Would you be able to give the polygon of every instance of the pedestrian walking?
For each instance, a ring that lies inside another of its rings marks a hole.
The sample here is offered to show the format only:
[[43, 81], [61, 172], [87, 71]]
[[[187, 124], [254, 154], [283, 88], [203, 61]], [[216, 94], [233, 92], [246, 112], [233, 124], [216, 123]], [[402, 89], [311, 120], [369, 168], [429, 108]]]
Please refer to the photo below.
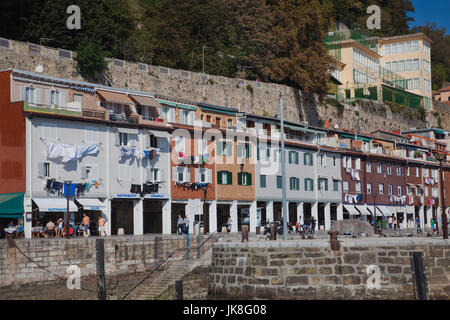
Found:
[[106, 220], [101, 216], [99, 216], [98, 223], [98, 228], [99, 236], [106, 236]]
[[393, 225], [395, 232], [397, 229], [397, 219], [394, 215], [393, 220]]
[[84, 237], [88, 237], [90, 235], [90, 231], [89, 227], [90, 223], [90, 219], [89, 216], [84, 213], [83, 212], [83, 217], [81, 225], [82, 225], [83, 229], [83, 233]]
[[183, 234], [184, 230], [183, 226], [184, 222], [184, 220], [181, 215], [182, 214], [178, 214], [177, 227], [177, 231], [178, 235], [179, 235]]
[[189, 219], [185, 214], [185, 218], [183, 220], [184, 229], [184, 233], [187, 234], [189, 233], [189, 227], [190, 221]]
[[430, 221], [430, 225], [432, 230], [432, 234], [434, 234], [435, 230], [435, 220], [432, 218]]
[[421, 233], [421, 222], [419, 217], [416, 217], [415, 221], [416, 223], [416, 233]]
[[392, 231], [393, 227], [393, 218], [390, 216], [388, 219], [389, 230], [390, 228]]
[[315, 217], [312, 217], [311, 220], [311, 233], [314, 234], [315, 234], [316, 221]]

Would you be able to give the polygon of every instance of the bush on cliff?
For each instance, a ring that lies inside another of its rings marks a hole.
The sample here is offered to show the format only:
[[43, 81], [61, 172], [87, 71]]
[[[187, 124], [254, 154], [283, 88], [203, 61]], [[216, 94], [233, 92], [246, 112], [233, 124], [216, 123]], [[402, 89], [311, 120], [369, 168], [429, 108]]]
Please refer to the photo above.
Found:
[[103, 51], [102, 47], [97, 43], [90, 42], [86, 44], [80, 44], [77, 50], [77, 54], [75, 58], [77, 65], [78, 70], [82, 76], [88, 79], [94, 79], [106, 69], [107, 63], [105, 60], [105, 56], [107, 53]]

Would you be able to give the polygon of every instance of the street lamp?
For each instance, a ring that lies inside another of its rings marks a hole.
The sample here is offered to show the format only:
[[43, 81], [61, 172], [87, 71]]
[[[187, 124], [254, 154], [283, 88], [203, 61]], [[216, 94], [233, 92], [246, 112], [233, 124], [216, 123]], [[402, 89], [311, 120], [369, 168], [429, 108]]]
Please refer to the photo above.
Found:
[[66, 187], [67, 205], [67, 209], [65, 213], [65, 228], [66, 238], [69, 239], [69, 215], [70, 217], [69, 208], [69, 196], [70, 198], [69, 192], [69, 188], [72, 181], [71, 180], [67, 180], [65, 181]]
[[283, 240], [287, 240], [288, 236], [287, 227], [287, 216], [286, 193], [286, 171], [285, 154], [284, 131], [284, 114], [282, 93], [280, 90], [279, 94], [280, 102], [280, 119], [281, 141], [281, 155], [282, 177], [282, 197], [283, 219]]
[[[203, 184], [205, 185], [201, 185], [203, 186], [201, 187], [204, 193], [204, 205], [206, 204], [206, 197], [208, 186], [208, 184]], [[206, 214], [203, 212], [202, 218], [203, 222], [203, 232], [205, 236], [206, 234], [205, 217]], [[200, 231], [199, 229], [199, 233], [200, 235]], [[202, 207], [204, 208], [204, 206]]]
[[442, 152], [434, 152], [433, 154], [437, 161], [439, 161], [440, 165], [440, 185], [441, 205], [442, 227], [443, 235], [443, 239], [448, 239], [448, 231], [447, 220], [447, 216], [445, 212], [445, 204], [443, 180], [443, 163], [444, 161], [445, 163], [447, 154]]
[[374, 210], [373, 212], [374, 218], [373, 216], [374, 222], [374, 231], [376, 235], [377, 233], [377, 221], [376, 204], [376, 197], [378, 195], [374, 192], [372, 193], [373, 199]]

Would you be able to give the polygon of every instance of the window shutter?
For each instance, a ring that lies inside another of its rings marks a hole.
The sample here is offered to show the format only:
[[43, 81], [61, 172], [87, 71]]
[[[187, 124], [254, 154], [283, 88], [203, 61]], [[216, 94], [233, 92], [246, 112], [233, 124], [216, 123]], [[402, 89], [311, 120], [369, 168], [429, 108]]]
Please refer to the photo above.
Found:
[[173, 181], [177, 181], [178, 177], [177, 171], [177, 167], [173, 167], [172, 170], [172, 179]]
[[238, 181], [238, 185], [242, 185], [242, 181], [241, 177], [242, 173], [238, 173], [237, 175]]
[[129, 146], [134, 147], [136, 147], [137, 139], [137, 135], [135, 134], [131, 134], [128, 136], [129, 140]]
[[248, 152], [246, 156], [247, 158], [251, 158], [252, 156], [252, 149], [250, 144], [247, 144], [246, 146], [248, 151], [246, 152]]
[[200, 182], [200, 174], [199, 170], [201, 169], [195, 168], [195, 182]]
[[261, 146], [257, 145], [257, 158], [258, 162], [260, 159], [260, 147]]
[[162, 182], [167, 181], [167, 179], [166, 174], [167, 176], [166, 170], [165, 168], [161, 168], [159, 172], [160, 172], [160, 179], [158, 179]]
[[347, 158], [345, 155], [343, 158], [343, 163], [342, 164], [343, 168], [346, 168], [347, 166]]
[[115, 145], [118, 146], [120, 145], [120, 134], [119, 132], [115, 132]]
[[63, 108], [66, 107], [67, 98], [66, 96], [66, 92], [64, 91], [59, 91], [59, 106]]
[[289, 151], [288, 156], [288, 160], [289, 164], [292, 164], [292, 151]]
[[247, 175], [247, 185], [250, 186], [252, 185], [252, 174], [250, 173], [245, 174]]
[[[238, 144], [237, 147], [237, 157], [242, 157], [242, 149], [243, 145], [242, 144]], [[227, 146], [228, 148], [228, 145]]]
[[212, 169], [208, 169], [207, 172], [207, 181], [208, 183], [212, 183]]
[[227, 156], [232, 156], [232, 143], [227, 143], [226, 146], [226, 150]]
[[227, 172], [227, 183], [228, 185], [232, 185], [232, 172]]
[[218, 171], [217, 174], [217, 184], [222, 184], [222, 171]]
[[38, 177], [42, 178], [43, 176], [44, 178], [44, 164], [43, 162], [39, 162], [38, 165]]
[[21, 86], [20, 89], [20, 93], [21, 101], [26, 101], [26, 86]]
[[51, 106], [51, 90], [47, 89], [49, 90], [46, 90], [46, 105]]
[[223, 154], [223, 142], [217, 142], [217, 154], [218, 156], [222, 156]]
[[304, 165], [307, 165], [307, 155], [308, 154], [304, 153]]
[[39, 105], [42, 105], [43, 104], [42, 93], [43, 90], [40, 88], [36, 88], [35, 91], [35, 103]]

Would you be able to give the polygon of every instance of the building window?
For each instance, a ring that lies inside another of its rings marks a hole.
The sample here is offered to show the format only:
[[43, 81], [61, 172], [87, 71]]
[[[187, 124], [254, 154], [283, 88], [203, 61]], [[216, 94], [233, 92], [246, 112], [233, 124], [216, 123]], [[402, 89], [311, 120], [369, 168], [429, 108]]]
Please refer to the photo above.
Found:
[[26, 98], [25, 100], [30, 104], [34, 104], [35, 102], [35, 88], [31, 87], [26, 87]]
[[384, 194], [384, 184], [379, 184], [379, 193], [380, 195]]
[[50, 93], [50, 104], [51, 106], [55, 105], [59, 105], [59, 91], [53, 90], [51, 90]]
[[388, 187], [388, 195], [393, 195], [393, 185], [389, 184]]
[[153, 135], [149, 135], [149, 139], [150, 147], [153, 148], [158, 148], [157, 137]]
[[175, 151], [178, 152], [185, 152], [185, 137], [183, 136], [175, 136]]
[[425, 195], [425, 197], [428, 197], [428, 187], [425, 187], [424, 191]]
[[378, 174], [382, 174], [382, 165], [383, 164], [379, 163], [377, 165], [377, 172]]
[[289, 164], [299, 164], [299, 161], [298, 152], [294, 151], [289, 151]]
[[248, 186], [252, 185], [251, 176], [251, 174], [249, 173], [243, 172], [239, 172], [238, 175], [238, 185]]
[[343, 184], [343, 190], [344, 192], [348, 192], [349, 190], [349, 183], [348, 181], [344, 181]]
[[180, 120], [181, 124], [193, 125], [193, 111], [185, 110], [181, 110], [181, 116]]
[[339, 188], [340, 180], [333, 179], [333, 191], [335, 192], [339, 191]]
[[367, 185], [367, 194], [372, 194], [372, 185], [373, 184], [369, 183]]
[[126, 146], [128, 145], [128, 140], [129, 142], [128, 135], [127, 133], [126, 133], [119, 132], [119, 145]]
[[388, 164], [387, 167], [387, 172], [390, 176], [392, 173], [392, 165]]
[[230, 128], [232, 127], [232, 119], [229, 119], [227, 120], [228, 128]]
[[223, 185], [231, 185], [232, 183], [232, 173], [228, 171], [218, 171], [217, 174], [217, 183]]
[[161, 116], [169, 122], [174, 122], [174, 110], [173, 108], [165, 107], [161, 107], [160, 110]]
[[251, 149], [250, 144], [246, 143], [239, 143], [237, 146], [237, 157], [242, 158], [250, 158]]
[[312, 153], [305, 153], [304, 156], [304, 165], [307, 166], [313, 166], [313, 157]]
[[305, 191], [314, 191], [314, 180], [309, 178], [306, 178], [305, 181]]
[[415, 172], [416, 170], [416, 177], [419, 177], [419, 169], [417, 166]]
[[50, 174], [50, 163], [48, 162], [44, 162], [43, 165], [43, 177], [48, 177], [52, 176]]
[[232, 156], [232, 142], [220, 141], [222, 142], [217, 142], [217, 155], [220, 156]]
[[398, 164], [397, 169], [397, 175], [400, 176], [402, 175], [401, 165], [400, 167]]
[[267, 176], [265, 175], [260, 175], [260, 187], [262, 188], [266, 188], [266, 184]]
[[372, 170], [372, 164], [371, 162], [367, 162], [366, 165], [366, 171], [367, 173], [371, 173], [372, 172], [371, 168]]
[[356, 182], [355, 185], [355, 190], [357, 193], [361, 193], [361, 184], [360, 182]]
[[410, 167], [407, 167], [407, 176], [410, 176]]
[[282, 176], [277, 176], [277, 180], [276, 181], [277, 187], [278, 189], [282, 189]]
[[399, 196], [403, 195], [402, 194], [402, 186], [399, 186], [397, 187], [398, 195]]
[[299, 190], [299, 178], [293, 177], [291, 177], [290, 180], [290, 190]]
[[328, 191], [328, 179], [324, 178], [319, 178], [318, 181], [318, 190], [323, 191]]
[[335, 156], [333, 156], [333, 165], [335, 168], [338, 164], [337, 163], [337, 157]]
[[83, 107], [83, 95], [79, 94], [74, 94], [73, 97], [74, 102], [75, 102], [81, 107]]

